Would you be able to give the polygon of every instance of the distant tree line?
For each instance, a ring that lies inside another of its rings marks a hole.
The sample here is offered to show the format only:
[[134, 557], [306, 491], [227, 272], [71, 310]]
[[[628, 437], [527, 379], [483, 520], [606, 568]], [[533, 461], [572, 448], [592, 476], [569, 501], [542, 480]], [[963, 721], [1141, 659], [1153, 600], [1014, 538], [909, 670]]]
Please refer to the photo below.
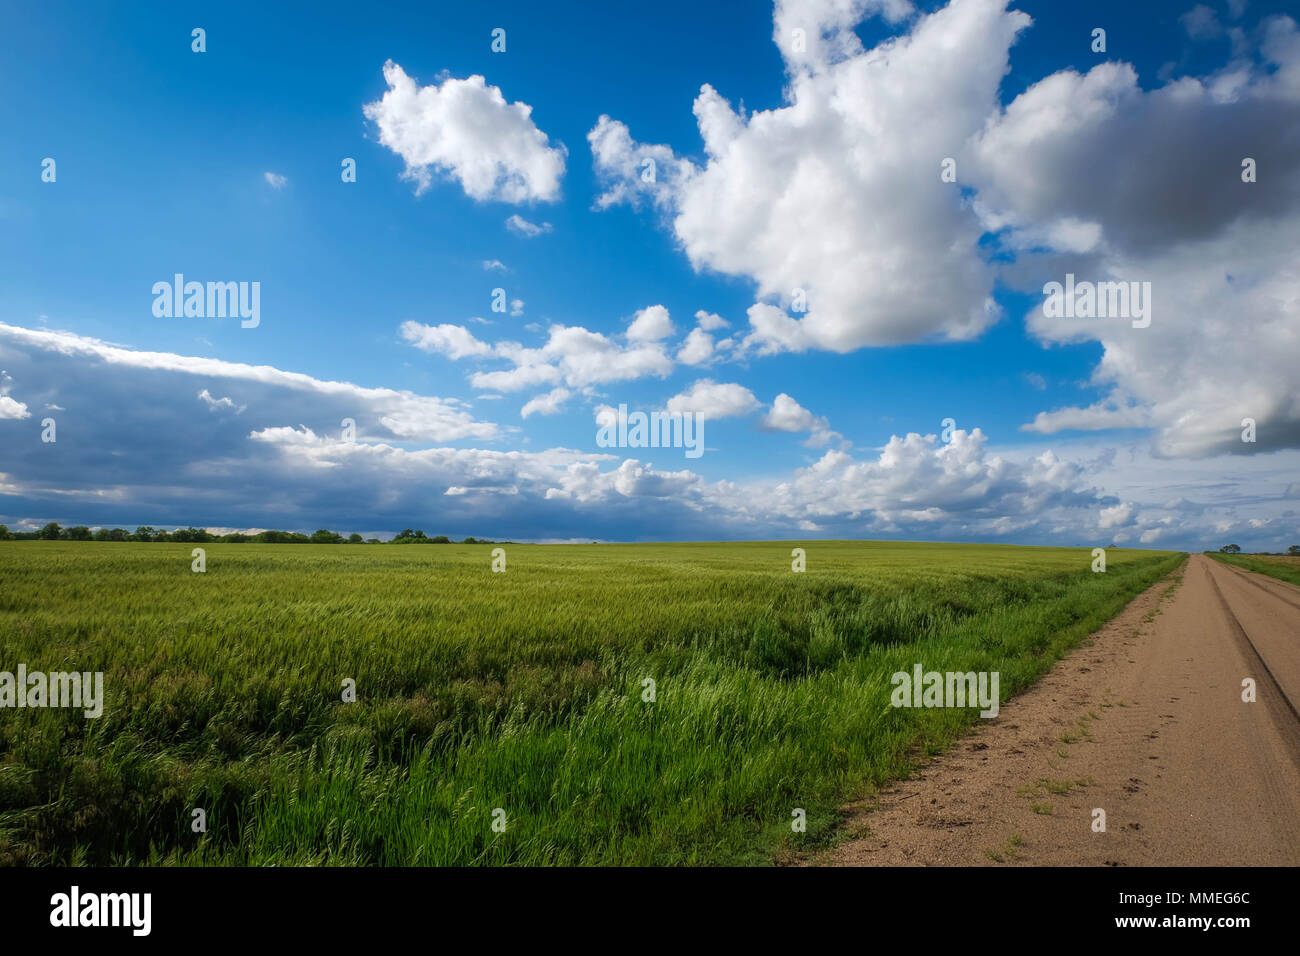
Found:
[[[443, 535], [428, 538], [422, 530], [403, 529], [398, 535], [389, 542], [393, 544], [446, 544], [455, 543], [451, 539]], [[487, 544], [510, 543], [508, 542], [499, 542], [482, 538], [468, 537], [459, 543], [468, 544]]]
[[[1220, 547], [1219, 552], [1229, 554], [1237, 554], [1242, 553], [1242, 549], [1237, 544], [1230, 544]], [[1291, 545], [1285, 553], [1287, 556], [1300, 556], [1300, 545]], [[1270, 555], [1281, 555], [1281, 552], [1255, 552], [1259, 554]]]
[[[38, 531], [29, 532], [13, 531], [0, 523], [0, 540], [46, 540], [79, 541], [216, 543], [307, 544], [382, 544], [378, 538], [365, 539], [356, 532], [347, 537], [323, 528], [309, 535], [296, 532], [269, 530], [250, 535], [237, 532], [221, 535], [213, 534], [205, 529], [192, 527], [171, 531], [142, 525], [133, 532], [120, 528], [100, 528], [94, 531], [85, 525], [62, 528], [57, 522], [50, 522]], [[421, 543], [428, 544], [455, 544], [448, 536], [427, 537], [422, 530], [403, 529], [390, 543], [399, 544]], [[500, 542], [467, 536], [460, 544], [496, 544]]]

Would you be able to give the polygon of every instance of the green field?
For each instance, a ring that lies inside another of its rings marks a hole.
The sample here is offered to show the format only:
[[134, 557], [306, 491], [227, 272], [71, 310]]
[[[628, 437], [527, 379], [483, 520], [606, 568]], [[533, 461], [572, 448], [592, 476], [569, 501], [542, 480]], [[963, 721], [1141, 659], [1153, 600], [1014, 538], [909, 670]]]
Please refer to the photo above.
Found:
[[1226, 554], [1219, 552], [1205, 552], [1209, 557], [1244, 569], [1274, 577], [1292, 584], [1300, 585], [1300, 557], [1285, 555], [1241, 554]]
[[[917, 755], [944, 747], [977, 718], [974, 710], [892, 708], [889, 677], [900, 669], [999, 671], [1004, 701], [1041, 674], [1065, 651], [1185, 559], [1180, 553], [1112, 549], [1106, 574], [1092, 573], [1089, 550], [866, 542], [547, 546], [507, 545], [507, 572], [491, 572], [491, 545], [207, 545], [207, 573], [191, 572], [191, 544], [0, 542], [0, 671], [104, 671], [105, 703], [98, 720], [66, 709], [0, 709], [0, 864], [655, 864], [762, 863], [833, 838], [841, 805], [906, 772]], [[807, 573], [790, 572], [794, 544], [807, 549]], [[193, 833], [191, 810], [205, 809], [209, 831]], [[790, 829], [794, 808], [807, 810], [807, 833]], [[358, 702], [340, 700], [344, 679], [356, 680]], [[504, 833], [492, 828], [496, 808], [506, 811]], [[655, 682], [655, 702], [642, 700], [647, 677]]]

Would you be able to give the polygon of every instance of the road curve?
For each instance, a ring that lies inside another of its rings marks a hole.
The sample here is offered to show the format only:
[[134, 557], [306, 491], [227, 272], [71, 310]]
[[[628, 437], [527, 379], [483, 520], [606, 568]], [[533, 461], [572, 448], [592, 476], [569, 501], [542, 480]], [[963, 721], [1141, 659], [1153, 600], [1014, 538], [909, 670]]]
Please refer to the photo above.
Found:
[[[1141, 595], [1026, 693], [1004, 705], [997, 719], [982, 722], [967, 739], [867, 805], [850, 808], [848, 831], [859, 835], [806, 863], [840, 865], [1300, 865], [1300, 588], [1193, 554], [1179, 584], [1166, 581]], [[1243, 680], [1254, 681], [1256, 701], [1243, 702]], [[1105, 832], [1096, 829], [1097, 810], [1105, 811]]]

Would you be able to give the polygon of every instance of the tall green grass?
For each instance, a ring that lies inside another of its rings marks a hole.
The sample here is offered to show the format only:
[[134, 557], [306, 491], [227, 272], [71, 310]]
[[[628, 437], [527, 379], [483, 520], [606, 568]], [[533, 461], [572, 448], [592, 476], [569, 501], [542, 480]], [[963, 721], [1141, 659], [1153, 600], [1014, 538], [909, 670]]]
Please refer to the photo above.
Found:
[[[770, 861], [785, 848], [825, 842], [844, 802], [908, 771], [915, 754], [944, 747], [976, 719], [974, 710], [890, 708], [890, 675], [920, 662], [927, 670], [1000, 671], [1003, 699], [1028, 685], [1076, 642], [1182, 561], [1181, 553], [1111, 550], [1106, 574], [1092, 574], [1087, 550], [864, 542], [806, 542], [808, 572], [791, 573], [790, 543], [552, 546], [508, 545], [506, 574], [491, 573], [490, 546], [207, 546], [207, 573], [191, 572], [191, 545], [0, 542], [0, 669], [104, 671], [106, 702], [101, 719], [66, 710], [0, 710], [0, 862], [43, 864], [696, 864]], [[356, 679], [359, 702], [340, 701], [343, 679]], [[193, 833], [191, 810], [205, 808], [210, 829]], [[796, 807], [807, 811], [807, 833], [790, 830]], [[506, 831], [491, 827], [496, 808], [505, 811]], [[643, 701], [646, 678], [655, 681], [656, 701]]]
[[1208, 556], [1225, 564], [1229, 564], [1250, 571], [1267, 575], [1292, 584], [1300, 585], [1300, 557], [1282, 555], [1226, 554], [1219, 552], [1205, 552]]

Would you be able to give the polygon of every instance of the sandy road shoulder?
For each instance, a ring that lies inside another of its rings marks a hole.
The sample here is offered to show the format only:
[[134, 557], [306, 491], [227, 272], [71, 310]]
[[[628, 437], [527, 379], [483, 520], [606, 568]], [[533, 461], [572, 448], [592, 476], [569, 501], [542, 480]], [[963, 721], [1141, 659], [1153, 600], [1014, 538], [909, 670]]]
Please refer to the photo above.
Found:
[[[1228, 612], [1216, 598], [1207, 557], [1193, 556], [1183, 568], [1181, 586], [1171, 577], [1145, 591], [1025, 693], [1003, 705], [999, 718], [983, 722], [953, 749], [920, 769], [914, 777], [883, 790], [872, 804], [847, 808], [849, 840], [806, 861], [815, 865], [1247, 865], [1300, 863], [1300, 757], [1279, 727], [1276, 707], [1241, 702], [1241, 681], [1253, 668], [1232, 633]], [[1289, 628], [1300, 627], [1300, 608], [1289, 618], [1276, 606], [1266, 621], [1270, 646]], [[1094, 830], [1097, 810], [1105, 811], [1105, 832]], [[1242, 597], [1233, 592], [1227, 602], [1241, 614]]]

